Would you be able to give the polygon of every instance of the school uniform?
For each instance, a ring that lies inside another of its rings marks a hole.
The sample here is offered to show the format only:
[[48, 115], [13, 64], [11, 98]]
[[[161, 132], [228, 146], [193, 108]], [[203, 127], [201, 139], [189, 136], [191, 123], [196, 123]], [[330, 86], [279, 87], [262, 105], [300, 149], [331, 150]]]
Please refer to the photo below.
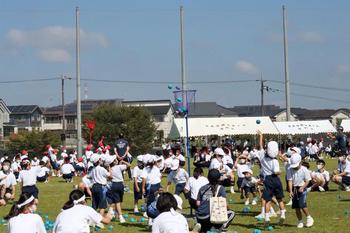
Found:
[[61, 171], [63, 179], [68, 180], [73, 178], [75, 171], [75, 170], [72, 164], [68, 163], [66, 163], [61, 166]]
[[169, 174], [171, 170], [170, 171], [171, 164], [173, 160], [173, 159], [171, 156], [169, 157], [164, 160], [164, 173]]
[[[136, 166], [135, 168], [134, 166], [132, 177], [137, 179], [135, 180], [137, 181], [135, 185], [134, 181], [134, 201], [142, 199], [142, 194], [143, 196], [142, 189], [142, 176], [141, 178], [142, 172], [143, 170]], [[139, 189], [139, 192], [136, 191], [136, 184], [137, 185]]]
[[280, 168], [278, 160], [274, 158], [269, 157], [266, 153], [261, 153], [259, 159], [260, 159], [261, 169], [261, 174], [264, 180], [263, 182], [264, 186], [264, 190], [263, 193], [262, 198], [268, 202], [272, 200], [272, 199], [274, 195], [277, 199], [281, 199], [284, 197], [282, 184], [280, 178], [276, 174], [280, 172]]
[[42, 156], [44, 157], [40, 160], [43, 161], [46, 165], [50, 160], [48, 156]]
[[213, 158], [210, 163], [209, 168], [209, 170], [215, 169], [220, 170], [222, 166], [222, 164], [217, 158]]
[[13, 194], [13, 186], [17, 185], [17, 183], [15, 175], [11, 172], [10, 172], [7, 174], [2, 171], [0, 171], [0, 177], [2, 177], [4, 175], [7, 177], [0, 183], [4, 184], [5, 192], [4, 194], [9, 193], [9, 194]]
[[38, 174], [37, 175], [37, 181], [39, 182], [43, 182], [47, 181], [48, 175], [50, 171], [47, 167], [43, 166], [44, 167], [40, 167], [40, 170]]
[[187, 221], [185, 217], [181, 214], [174, 211], [173, 212], [169, 211], [170, 212], [164, 212], [160, 214], [154, 219], [152, 227], [152, 233], [175, 233], [179, 232], [184, 233], [189, 233], [189, 229]]
[[245, 177], [242, 182], [241, 187], [244, 191], [246, 194], [251, 193], [256, 193], [256, 189], [257, 179], [254, 177], [249, 177], [252, 179], [248, 179]]
[[169, 182], [173, 182], [175, 185], [175, 194], [179, 195], [183, 192], [189, 176], [186, 170], [182, 168], [177, 169], [179, 170], [174, 170], [170, 172], [169, 176], [167, 177], [167, 181]]
[[111, 168], [112, 172], [112, 183], [110, 188], [107, 192], [106, 197], [107, 195], [107, 199], [110, 204], [123, 202], [124, 188], [124, 183], [123, 174], [122, 174], [127, 168], [127, 166], [125, 165], [115, 165]]
[[299, 192], [299, 188], [303, 186], [306, 182], [311, 180], [311, 178], [310, 173], [306, 167], [302, 166], [297, 170], [290, 168], [287, 172], [287, 179], [288, 181], [292, 181], [292, 192], [294, 193], [292, 201], [292, 207], [293, 209], [300, 208], [306, 208], [307, 206], [306, 200], [307, 194], [306, 188], [305, 187], [304, 192]]
[[161, 182], [161, 174], [159, 168], [155, 166], [151, 167], [147, 167], [143, 169], [141, 176], [142, 179], [146, 179], [146, 187], [147, 205], [148, 205], [154, 201], [155, 199], [155, 192], [158, 191], [161, 186], [160, 184]]
[[32, 167], [39, 166], [40, 161], [37, 159], [38, 160], [33, 160], [31, 161], [31, 165]]
[[26, 214], [20, 214], [10, 219], [8, 223], [7, 230], [8, 233], [46, 233], [45, 226], [41, 217], [37, 214], [30, 213]]
[[76, 171], [83, 172], [85, 171], [85, 164], [82, 162], [78, 162], [77, 164], [76, 162], [75, 169]]
[[19, 162], [15, 161], [11, 164], [11, 169], [15, 176], [17, 180], [18, 179], [19, 173], [19, 172], [21, 169], [20, 164], [20, 160]]
[[[322, 172], [321, 172], [318, 170], [311, 172], [311, 177], [323, 178], [325, 180], [325, 184], [324, 187], [325, 191], [328, 191], [329, 189], [328, 184], [330, 180], [330, 176], [329, 172], [325, 170]], [[319, 190], [318, 187], [315, 187], [315, 190]]]
[[348, 173], [346, 175], [342, 177], [342, 184], [346, 186], [350, 186], [350, 163], [347, 159], [345, 163], [341, 163], [341, 161], [338, 165], [338, 171], [341, 173], [346, 172], [344, 173]]
[[232, 169], [233, 167], [233, 163], [234, 165], [232, 157], [229, 155], [225, 155], [222, 160], [223, 160], [223, 164], [227, 166]]
[[198, 196], [198, 193], [201, 187], [208, 184], [209, 182], [207, 178], [203, 176], [199, 176], [197, 179], [194, 177], [190, 177], [187, 182], [185, 188], [187, 190], [190, 192], [189, 198], [188, 198], [190, 206], [195, 209], [197, 209], [196, 201]]
[[95, 225], [101, 223], [103, 217], [92, 208], [86, 205], [77, 204], [70, 208], [62, 211], [57, 217], [54, 225], [53, 232], [56, 233], [90, 233], [90, 225]]
[[246, 164], [239, 164], [239, 163], [235, 166], [237, 166], [236, 170], [237, 174], [237, 184], [238, 188], [241, 188], [243, 180], [245, 177], [243, 173], [243, 171], [250, 169], [250, 168], [251, 167]]
[[32, 167], [32, 168], [28, 170], [24, 170], [20, 171], [18, 180], [22, 183], [22, 194], [25, 193], [29, 195], [30, 196], [34, 196], [37, 200], [38, 198], [39, 191], [37, 187], [36, 188], [37, 176], [40, 171], [40, 167]]
[[95, 209], [103, 209], [107, 208], [107, 202], [106, 198], [107, 186], [106, 188], [107, 183], [107, 179], [110, 175], [108, 171], [104, 168], [99, 165], [92, 169], [87, 178], [91, 178], [93, 184], [92, 189], [92, 207]]

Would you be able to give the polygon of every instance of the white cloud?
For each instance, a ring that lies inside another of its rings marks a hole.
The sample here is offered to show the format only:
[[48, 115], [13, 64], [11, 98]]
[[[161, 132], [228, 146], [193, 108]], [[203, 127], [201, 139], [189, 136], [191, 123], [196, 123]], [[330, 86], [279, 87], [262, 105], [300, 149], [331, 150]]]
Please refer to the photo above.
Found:
[[337, 73], [345, 74], [349, 74], [350, 72], [350, 65], [348, 64], [339, 64], [336, 68]]
[[309, 32], [303, 32], [298, 35], [298, 39], [303, 42], [310, 43], [320, 43], [324, 42], [324, 38], [323, 37], [320, 33], [312, 31], [307, 31]]
[[67, 50], [61, 49], [44, 49], [39, 51], [38, 55], [41, 60], [49, 62], [68, 62], [71, 60], [71, 56], [69, 52]]
[[244, 60], [240, 60], [235, 64], [235, 68], [239, 71], [243, 73], [252, 74], [256, 74], [258, 70], [254, 64]]
[[[71, 56], [70, 52], [75, 48], [75, 28], [59, 26], [49, 26], [36, 30], [28, 30], [12, 29], [7, 32], [6, 38], [11, 47], [16, 50], [27, 47], [35, 49], [40, 58], [49, 62], [67, 62]], [[88, 32], [81, 29], [80, 34], [81, 42], [81, 46], [85, 49], [104, 47], [108, 45], [105, 35], [101, 33], [92, 32]]]

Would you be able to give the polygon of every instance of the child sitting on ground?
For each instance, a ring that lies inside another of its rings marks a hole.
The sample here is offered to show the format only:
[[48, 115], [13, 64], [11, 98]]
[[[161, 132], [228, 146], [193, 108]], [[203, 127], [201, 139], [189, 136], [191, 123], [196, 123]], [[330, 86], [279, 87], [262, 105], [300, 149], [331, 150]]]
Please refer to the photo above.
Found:
[[325, 170], [325, 161], [323, 160], [319, 160], [316, 162], [317, 166], [317, 170], [311, 173], [311, 175], [312, 181], [311, 179], [312, 186], [308, 188], [308, 191], [318, 191], [322, 192], [327, 191], [329, 190], [328, 185], [330, 179], [330, 175], [328, 171]]
[[73, 177], [75, 174], [75, 170], [73, 166], [70, 162], [70, 158], [68, 156], [66, 159], [65, 157], [64, 163], [61, 167], [61, 172], [63, 179], [67, 182], [72, 182], [73, 178]]
[[50, 170], [45, 166], [45, 162], [43, 161], [41, 161], [39, 162], [40, 170], [37, 176], [37, 181], [40, 182], [46, 182], [44, 183], [48, 182], [48, 178]]

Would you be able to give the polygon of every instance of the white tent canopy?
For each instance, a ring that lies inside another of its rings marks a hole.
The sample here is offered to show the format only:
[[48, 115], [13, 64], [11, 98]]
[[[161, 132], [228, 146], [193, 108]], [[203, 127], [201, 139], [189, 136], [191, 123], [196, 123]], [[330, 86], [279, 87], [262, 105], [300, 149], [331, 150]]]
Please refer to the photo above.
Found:
[[341, 123], [341, 125], [344, 129], [344, 132], [350, 132], [350, 119], [343, 119]]
[[274, 123], [280, 134], [288, 135], [301, 134], [315, 134], [331, 132], [336, 132], [335, 128], [333, 126], [330, 122], [329, 120], [319, 120], [317, 121], [300, 121], [278, 122], [274, 122]]
[[[190, 137], [204, 136], [215, 135], [221, 136], [226, 135], [251, 135], [256, 134], [257, 130], [261, 131], [264, 134], [277, 134], [279, 133], [273, 123], [269, 117], [217, 117], [213, 118], [188, 118], [189, 134]], [[186, 136], [186, 124], [184, 118], [175, 118], [169, 137], [171, 138], [184, 137]]]

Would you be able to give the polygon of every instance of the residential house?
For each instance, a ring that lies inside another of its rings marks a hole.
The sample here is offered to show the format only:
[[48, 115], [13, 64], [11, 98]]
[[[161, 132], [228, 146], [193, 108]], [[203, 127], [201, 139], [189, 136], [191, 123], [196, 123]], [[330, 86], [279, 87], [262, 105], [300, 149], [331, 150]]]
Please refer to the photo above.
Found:
[[4, 140], [4, 136], [6, 129], [6, 124], [8, 124], [10, 119], [10, 111], [3, 100], [1, 98], [0, 100], [0, 141], [2, 141]]
[[189, 117], [217, 117], [230, 116], [237, 117], [238, 115], [237, 113], [227, 108], [217, 104], [216, 102], [197, 102], [193, 103], [190, 103], [189, 110]]
[[13, 106], [7, 106], [10, 111], [10, 120], [9, 125], [13, 127], [13, 132], [16, 133], [23, 131], [42, 130], [43, 122], [43, 113], [41, 109], [38, 105], [17, 105]]

